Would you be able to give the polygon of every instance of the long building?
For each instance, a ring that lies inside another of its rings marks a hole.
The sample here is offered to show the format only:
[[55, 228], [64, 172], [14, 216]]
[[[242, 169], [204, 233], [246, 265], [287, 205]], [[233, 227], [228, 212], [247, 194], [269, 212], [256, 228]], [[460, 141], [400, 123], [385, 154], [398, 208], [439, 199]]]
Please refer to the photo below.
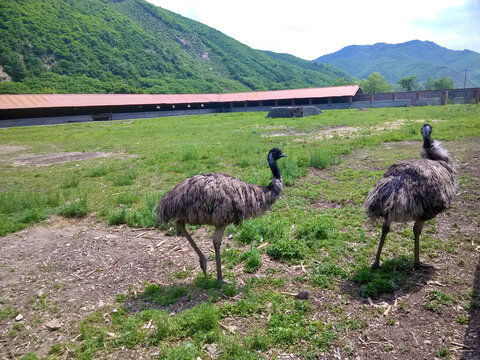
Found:
[[267, 91], [217, 94], [67, 94], [28, 94], [0, 95], [0, 126], [43, 124], [84, 121], [127, 119], [215, 112], [266, 110], [273, 106], [310, 105], [317, 105], [337, 103], [351, 103], [354, 96], [361, 93], [360, 87], [356, 85], [345, 86]]
[[222, 112], [267, 111], [276, 106], [296, 106], [313, 105], [323, 110], [371, 107], [399, 107], [432, 105], [480, 103], [480, 88], [455, 89], [451, 90], [433, 90], [368, 94], [364, 94], [358, 85], [344, 86], [283, 90], [217, 94], [28, 94], [0, 95], [0, 127], [51, 124], [71, 122], [82, 122], [100, 120], [118, 120]]

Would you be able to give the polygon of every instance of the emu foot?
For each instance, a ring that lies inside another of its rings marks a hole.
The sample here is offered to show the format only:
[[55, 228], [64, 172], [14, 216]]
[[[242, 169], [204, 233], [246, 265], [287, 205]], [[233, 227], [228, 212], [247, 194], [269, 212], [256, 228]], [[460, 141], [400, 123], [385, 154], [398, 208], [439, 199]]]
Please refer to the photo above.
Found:
[[223, 285], [229, 284], [228, 285], [232, 284], [232, 283], [223, 279], [223, 277], [221, 278], [217, 278], [219, 282]]

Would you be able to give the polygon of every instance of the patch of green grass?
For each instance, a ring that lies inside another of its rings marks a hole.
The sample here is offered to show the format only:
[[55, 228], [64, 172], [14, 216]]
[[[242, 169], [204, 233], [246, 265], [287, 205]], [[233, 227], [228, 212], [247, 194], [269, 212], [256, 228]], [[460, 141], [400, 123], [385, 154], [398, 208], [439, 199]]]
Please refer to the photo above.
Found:
[[38, 356], [34, 353], [29, 352], [29, 353], [26, 354], [22, 356], [21, 360], [37, 360], [38, 358]]
[[236, 238], [239, 243], [242, 244], [260, 243], [264, 241], [273, 241], [280, 238], [284, 238], [288, 236], [288, 224], [286, 220], [277, 217], [267, 216], [263, 216], [258, 218], [245, 221], [239, 227], [238, 235]]
[[116, 204], [119, 205], [123, 206], [127, 205], [131, 205], [139, 201], [140, 197], [136, 192], [125, 192], [118, 195], [116, 200]]
[[13, 318], [19, 314], [19, 310], [13, 308], [9, 306], [0, 306], [0, 320], [2, 320], [6, 318]]
[[164, 347], [161, 353], [160, 358], [166, 360], [189, 360], [196, 359], [202, 355], [202, 354], [197, 348], [194, 344], [187, 342], [182, 342], [181, 344], [172, 348], [168, 347]]
[[336, 277], [343, 278], [343, 279], [348, 278], [349, 273], [341, 267], [331, 263], [326, 263], [315, 267], [312, 273], [309, 278], [309, 281], [314, 285], [325, 289], [329, 289], [333, 288]]
[[127, 220], [127, 212], [126, 208], [123, 208], [119, 210], [114, 210], [109, 213], [107, 220], [108, 225], [115, 225], [126, 224]]
[[347, 317], [349, 318], [344, 318], [334, 324], [335, 328], [340, 332], [346, 332], [350, 330], [355, 330], [364, 329], [367, 327], [367, 323], [365, 319], [352, 317]]
[[220, 321], [220, 313], [218, 308], [212, 304], [203, 303], [198, 306], [180, 313], [177, 320], [182, 331], [191, 336], [197, 333], [201, 333], [218, 332], [220, 329], [218, 322]]
[[189, 293], [187, 289], [182, 286], [178, 286], [174, 285], [166, 289], [158, 285], [154, 284], [147, 284], [143, 294], [139, 295], [139, 298], [147, 302], [158, 304], [163, 306], [167, 306], [175, 303], [180, 298], [188, 295]]
[[322, 245], [322, 240], [326, 240], [331, 232], [333, 227], [333, 222], [330, 216], [320, 216], [316, 217], [309, 217], [308, 222], [301, 224], [296, 228], [295, 235], [300, 239], [304, 241], [308, 247], [313, 249], [317, 248]]
[[191, 161], [194, 160], [198, 160], [200, 157], [198, 149], [193, 147], [187, 147], [189, 148], [185, 148], [181, 154], [180, 160], [183, 162]]
[[25, 193], [5, 191], [0, 191], [0, 236], [22, 229], [33, 224], [46, 219], [51, 212], [60, 204], [60, 194], [56, 191], [47, 191], [42, 193], [26, 192]]
[[125, 186], [132, 185], [137, 177], [137, 172], [133, 169], [128, 169], [124, 171], [115, 175], [112, 180], [114, 186]]
[[412, 261], [406, 258], [396, 258], [398, 259], [387, 260], [378, 270], [372, 270], [370, 267], [366, 266], [359, 268], [352, 278], [354, 282], [361, 284], [360, 291], [360, 295], [363, 297], [377, 298], [384, 293], [389, 293], [393, 292], [406, 283], [407, 278], [412, 275], [413, 263]]
[[41, 296], [31, 299], [30, 302], [32, 305], [33, 310], [37, 311], [40, 310], [44, 310], [48, 308], [51, 305], [52, 301], [48, 299], [47, 299], [45, 295], [41, 295]]
[[256, 326], [251, 333], [252, 334], [247, 335], [243, 338], [243, 342], [248, 349], [255, 351], [266, 351], [270, 347], [271, 343], [270, 337], [266, 331]]
[[289, 237], [284, 237], [273, 240], [272, 244], [268, 246], [267, 250], [267, 254], [274, 259], [283, 261], [291, 263], [297, 263], [304, 259], [306, 255], [306, 251], [304, 243], [300, 242], [293, 238]]
[[262, 263], [262, 262], [259, 251], [256, 248], [252, 247], [252, 248], [245, 252], [241, 257], [245, 262], [245, 264], [244, 268], [247, 273], [253, 273], [257, 272], [260, 267]]
[[50, 355], [61, 355], [68, 351], [68, 344], [64, 343], [58, 343], [51, 345], [49, 352]]
[[322, 149], [317, 149], [311, 152], [309, 156], [308, 162], [308, 166], [323, 169], [339, 163], [340, 161], [340, 154], [339, 154], [328, 148]]
[[424, 306], [426, 309], [436, 313], [441, 314], [443, 311], [444, 307], [452, 305], [454, 301], [454, 299], [450, 296], [438, 290], [432, 290], [429, 294], [428, 299]]
[[105, 175], [109, 172], [107, 167], [104, 165], [102, 165], [88, 170], [87, 175], [89, 177], [93, 178], [100, 177]]
[[247, 348], [243, 346], [242, 342], [235, 336], [229, 336], [223, 338], [221, 345], [221, 354], [219, 359], [224, 360], [234, 359], [245, 360], [254, 360], [259, 359], [256, 353], [251, 351]]
[[63, 189], [66, 189], [75, 188], [79, 186], [80, 182], [80, 177], [78, 172], [74, 172], [73, 174], [70, 174], [65, 177], [62, 181], [61, 185], [59, 186]]
[[58, 209], [57, 214], [62, 216], [69, 217], [82, 217], [88, 214], [89, 208], [88, 204], [87, 199], [86, 197], [82, 197], [77, 199], [62, 206]]
[[468, 325], [469, 323], [469, 318], [461, 314], [459, 315], [458, 315], [456, 320], [457, 322], [458, 323], [462, 325]]
[[443, 359], [450, 359], [451, 357], [451, 353], [449, 349], [445, 348], [440, 348], [435, 351], [435, 356], [439, 357]]

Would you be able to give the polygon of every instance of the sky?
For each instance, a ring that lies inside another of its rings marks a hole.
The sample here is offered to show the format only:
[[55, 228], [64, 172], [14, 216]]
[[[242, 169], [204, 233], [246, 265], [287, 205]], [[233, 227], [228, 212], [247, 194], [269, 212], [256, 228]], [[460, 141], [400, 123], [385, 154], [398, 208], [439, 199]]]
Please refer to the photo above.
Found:
[[308, 60], [313, 60], [323, 55], [335, 52], [348, 45], [370, 45], [381, 42], [394, 44], [412, 40], [428, 40], [453, 50], [467, 49], [480, 52], [480, 0], [405, 0], [399, 1], [373, 0], [338, 0], [334, 1], [308, 0], [285, 1], [277, 0], [245, 0], [239, 1], [217, 0], [146, 0], [151, 3], [207, 25], [255, 49], [286, 53]]

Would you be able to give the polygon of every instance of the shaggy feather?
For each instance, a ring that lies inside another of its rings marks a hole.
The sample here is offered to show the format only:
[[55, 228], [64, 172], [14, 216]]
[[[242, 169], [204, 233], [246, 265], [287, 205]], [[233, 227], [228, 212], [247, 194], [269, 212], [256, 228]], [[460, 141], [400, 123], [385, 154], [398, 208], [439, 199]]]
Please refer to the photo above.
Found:
[[258, 216], [267, 211], [280, 196], [283, 188], [281, 179], [274, 178], [269, 186], [260, 186], [252, 185], [223, 173], [210, 173], [208, 174], [196, 175], [181, 182], [162, 198], [156, 209], [159, 223], [165, 223], [171, 220], [175, 221], [180, 219], [186, 223], [193, 224], [200, 224], [220, 226], [232, 223], [238, 224], [246, 219]]
[[383, 217], [388, 223], [395, 222], [405, 222], [418, 219], [429, 220], [450, 206], [456, 191], [456, 184], [455, 177], [456, 171], [452, 165], [446, 162], [426, 159], [417, 159], [399, 162], [391, 166], [368, 195], [366, 201], [367, 214], [371, 217]]

